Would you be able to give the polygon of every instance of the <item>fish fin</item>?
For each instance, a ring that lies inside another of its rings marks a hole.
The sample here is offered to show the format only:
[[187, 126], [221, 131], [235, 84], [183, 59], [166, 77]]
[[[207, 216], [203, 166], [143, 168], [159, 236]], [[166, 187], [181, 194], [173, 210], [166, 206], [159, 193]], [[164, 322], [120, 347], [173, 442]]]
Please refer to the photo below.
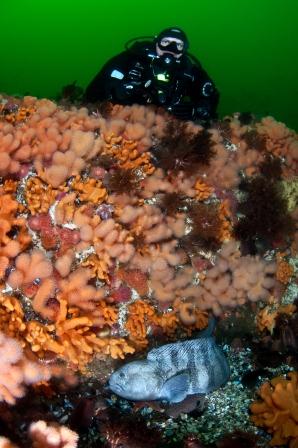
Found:
[[161, 394], [162, 398], [172, 403], [177, 403], [184, 400], [188, 394], [190, 380], [190, 376], [187, 372], [183, 372], [169, 378], [164, 384], [161, 390]]
[[210, 316], [208, 322], [208, 326], [204, 329], [199, 332], [197, 336], [198, 338], [202, 338], [213, 337], [214, 333], [217, 324], [218, 318], [217, 320], [214, 316]]

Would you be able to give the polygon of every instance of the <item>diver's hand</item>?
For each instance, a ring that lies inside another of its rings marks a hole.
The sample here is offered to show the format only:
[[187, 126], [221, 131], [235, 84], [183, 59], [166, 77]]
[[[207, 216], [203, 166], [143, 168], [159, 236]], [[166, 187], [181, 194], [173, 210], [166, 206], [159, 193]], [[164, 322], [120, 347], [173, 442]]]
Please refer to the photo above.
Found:
[[192, 120], [193, 118], [194, 112], [194, 108], [192, 104], [186, 104], [180, 103], [182, 104], [177, 104], [167, 107], [167, 110], [172, 114], [178, 118], [182, 120]]
[[210, 117], [210, 111], [208, 107], [200, 106], [202, 107], [196, 107], [195, 111], [194, 116], [195, 119], [208, 120]]
[[151, 103], [152, 99], [150, 90], [144, 84], [144, 82], [139, 82], [133, 81], [135, 82], [124, 82], [118, 87], [117, 92], [117, 98], [121, 101], [128, 101], [130, 105], [132, 102], [143, 104]]

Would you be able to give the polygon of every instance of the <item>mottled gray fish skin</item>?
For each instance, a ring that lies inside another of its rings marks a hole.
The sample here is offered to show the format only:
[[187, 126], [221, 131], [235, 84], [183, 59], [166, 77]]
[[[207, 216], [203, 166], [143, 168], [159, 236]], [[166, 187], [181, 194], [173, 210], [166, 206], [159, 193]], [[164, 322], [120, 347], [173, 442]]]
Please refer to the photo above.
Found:
[[169, 344], [153, 350], [148, 353], [147, 360], [156, 362], [161, 370], [169, 377], [176, 375], [179, 372], [185, 371], [189, 372], [190, 378], [189, 390], [188, 395], [193, 394], [208, 393], [216, 389], [228, 380], [229, 376], [229, 367], [223, 351], [216, 345], [215, 340], [211, 337], [206, 338], [202, 338]]
[[226, 358], [221, 348], [217, 346], [213, 337], [203, 337], [194, 340], [190, 340], [168, 344], [152, 350], [147, 354], [147, 360], [139, 361], [134, 361], [125, 365], [112, 374], [109, 383], [111, 390], [122, 397], [133, 400], [165, 400], [174, 403], [180, 402], [189, 395], [196, 394], [206, 394], [220, 387], [228, 380], [230, 372]]

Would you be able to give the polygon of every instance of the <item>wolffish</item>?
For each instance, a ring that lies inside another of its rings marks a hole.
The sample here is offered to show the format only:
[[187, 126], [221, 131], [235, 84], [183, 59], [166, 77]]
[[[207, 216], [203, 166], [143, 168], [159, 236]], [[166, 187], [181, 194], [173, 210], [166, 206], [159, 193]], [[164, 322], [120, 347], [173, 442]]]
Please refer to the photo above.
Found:
[[162, 400], [171, 403], [177, 403], [185, 399], [188, 395], [209, 393], [227, 382], [230, 372], [224, 353], [211, 336], [202, 336], [197, 339], [167, 344], [149, 352], [146, 360], [134, 361], [129, 363], [120, 368], [111, 375], [109, 382], [110, 389], [119, 396], [131, 400]]

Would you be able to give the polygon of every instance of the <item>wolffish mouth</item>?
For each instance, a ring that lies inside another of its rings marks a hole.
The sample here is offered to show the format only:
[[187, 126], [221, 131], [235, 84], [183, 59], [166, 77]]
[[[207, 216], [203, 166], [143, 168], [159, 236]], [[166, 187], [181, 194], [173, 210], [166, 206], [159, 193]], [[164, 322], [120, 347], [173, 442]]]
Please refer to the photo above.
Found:
[[123, 386], [117, 384], [109, 383], [109, 388], [114, 392], [119, 393], [124, 391], [124, 390]]

